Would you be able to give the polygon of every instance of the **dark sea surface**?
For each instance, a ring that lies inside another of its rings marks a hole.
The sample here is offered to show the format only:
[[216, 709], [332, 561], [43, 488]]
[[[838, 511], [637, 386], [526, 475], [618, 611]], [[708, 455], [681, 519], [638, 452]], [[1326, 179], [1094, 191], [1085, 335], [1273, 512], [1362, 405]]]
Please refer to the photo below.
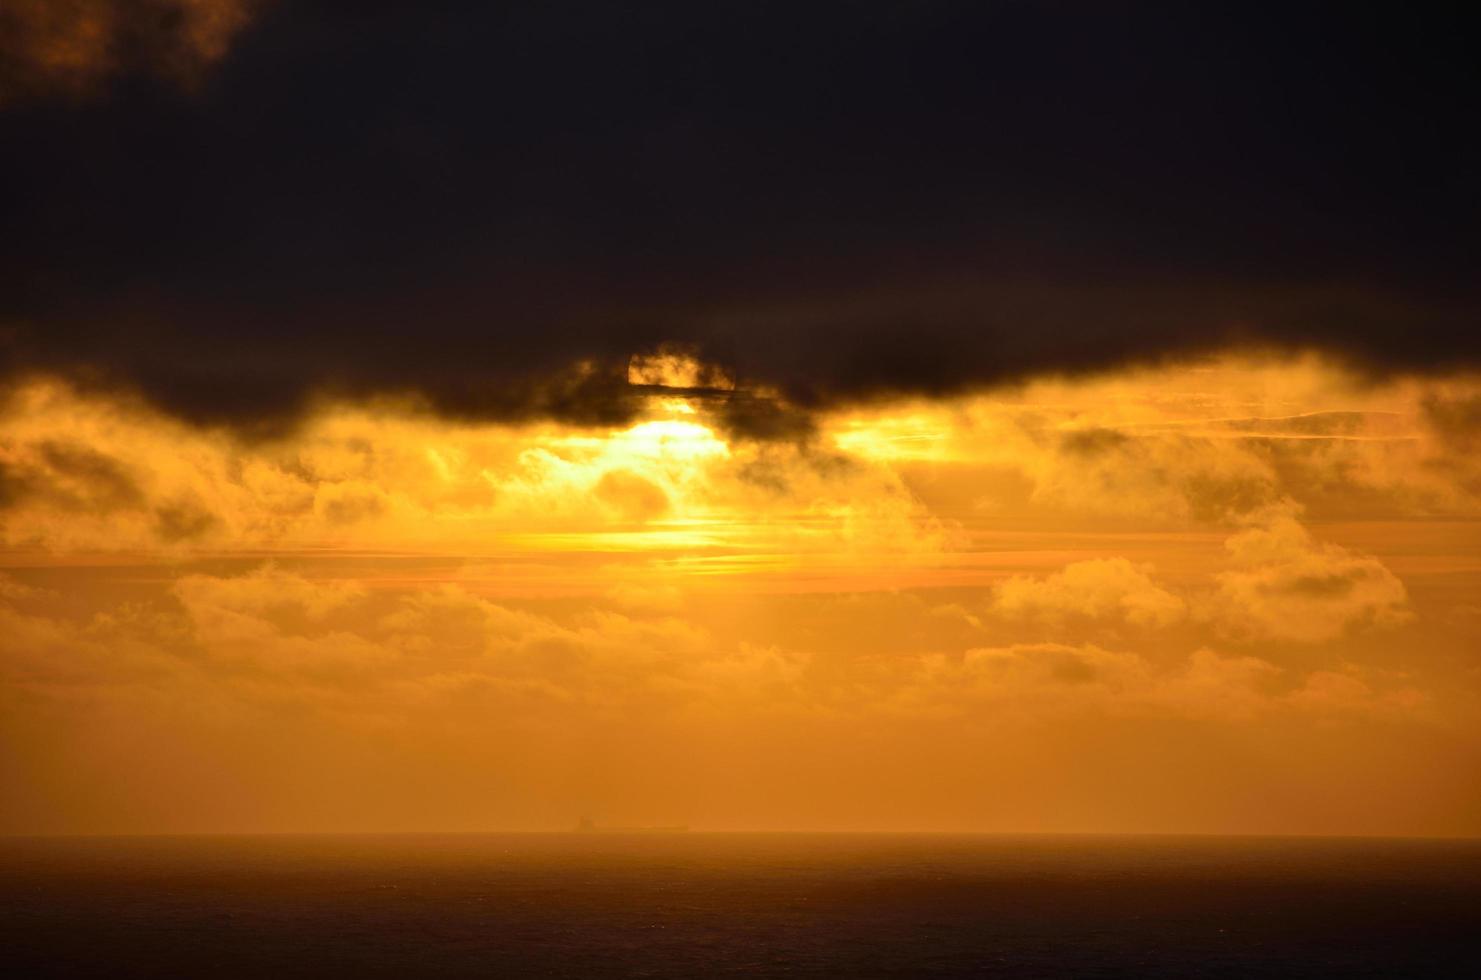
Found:
[[1481, 842], [1353, 839], [742, 834], [566, 834], [0, 839], [0, 958], [9, 976], [228, 976], [913, 977], [936, 976], [1110, 977], [1481, 976]]

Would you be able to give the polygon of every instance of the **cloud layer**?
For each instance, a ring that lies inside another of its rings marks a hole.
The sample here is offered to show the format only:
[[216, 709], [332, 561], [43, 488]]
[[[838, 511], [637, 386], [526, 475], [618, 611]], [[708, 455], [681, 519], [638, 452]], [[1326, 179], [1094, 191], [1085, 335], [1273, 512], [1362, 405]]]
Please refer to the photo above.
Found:
[[295, 429], [269, 437], [192, 426], [148, 404], [47, 379], [11, 388], [0, 412], [0, 827], [28, 831], [560, 828], [584, 812], [617, 822], [686, 822], [711, 828], [1171, 830], [1221, 832], [1474, 833], [1481, 813], [1470, 776], [1481, 753], [1475, 656], [1478, 523], [1472, 376], [1363, 378], [1323, 360], [1222, 359], [1070, 380], [1040, 380], [990, 394], [815, 411], [806, 440], [754, 441], [727, 435], [713, 408], [728, 379], [712, 368], [673, 357], [635, 365], [643, 400], [637, 417], [615, 424], [449, 421], [414, 400], [321, 402]]
[[[543, 612], [445, 586], [387, 592], [305, 577], [270, 565], [231, 575], [187, 573], [147, 600], [69, 609], [58, 596], [0, 579], [0, 748], [8, 755], [6, 829], [178, 829], [559, 826], [586, 809], [617, 815], [675, 813], [716, 826], [765, 826], [841, 818], [857, 806], [870, 822], [1035, 820], [1069, 829], [1117, 805], [1095, 776], [1105, 766], [1142, 786], [1135, 821], [1176, 821], [1208, 787], [1188, 761], [1167, 760], [1155, 786], [1116, 760], [1118, 752], [1147, 758], [1146, 739], [1169, 740], [1227, 766], [1229, 741], [1255, 746], [1267, 736], [1312, 749], [1334, 737], [1361, 745], [1383, 737], [1414, 747], [1459, 725], [1451, 699], [1400, 674], [1344, 664], [1292, 669], [1246, 652], [1193, 649], [1167, 659], [1093, 642], [1027, 641], [871, 654], [845, 639], [876, 614], [860, 604], [835, 608], [830, 624], [844, 643], [811, 649], [760, 642], [699, 610], [632, 612], [599, 603]], [[1308, 788], [1344, 794], [1345, 765], [1325, 771], [1300, 763]], [[1359, 829], [1394, 819], [1391, 805], [1321, 823]], [[909, 791], [898, 805], [876, 803], [882, 785]], [[1059, 813], [1066, 792], [1096, 810]], [[1427, 820], [1422, 807], [1439, 805], [1432, 792], [1408, 801]], [[1313, 818], [1286, 811], [1277, 827]], [[1230, 814], [1200, 818], [1215, 827]]]

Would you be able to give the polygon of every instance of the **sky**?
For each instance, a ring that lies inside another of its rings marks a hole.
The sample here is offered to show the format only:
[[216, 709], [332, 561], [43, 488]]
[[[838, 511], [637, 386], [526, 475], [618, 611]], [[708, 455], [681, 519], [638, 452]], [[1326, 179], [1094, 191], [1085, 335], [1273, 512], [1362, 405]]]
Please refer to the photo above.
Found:
[[340, 2], [336, 0], [0, 0], [0, 586], [0, 833], [84, 833], [568, 829], [577, 819], [709, 829], [1471, 835], [1481, 832], [1481, 288], [1477, 282], [1477, 77], [1469, 22], [1325, 4]]

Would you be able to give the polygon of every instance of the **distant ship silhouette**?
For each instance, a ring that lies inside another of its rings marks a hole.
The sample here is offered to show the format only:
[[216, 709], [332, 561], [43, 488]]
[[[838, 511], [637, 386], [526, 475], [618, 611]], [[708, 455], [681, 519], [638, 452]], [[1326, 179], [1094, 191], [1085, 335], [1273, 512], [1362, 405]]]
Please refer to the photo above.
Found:
[[685, 825], [662, 826], [600, 826], [588, 816], [581, 816], [578, 821], [574, 831], [580, 833], [685, 833], [690, 829]]

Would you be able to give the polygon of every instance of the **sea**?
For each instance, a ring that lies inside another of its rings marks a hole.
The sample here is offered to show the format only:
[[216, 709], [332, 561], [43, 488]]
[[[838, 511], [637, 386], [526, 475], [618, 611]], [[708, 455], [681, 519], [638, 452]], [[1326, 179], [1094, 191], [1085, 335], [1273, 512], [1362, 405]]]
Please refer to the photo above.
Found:
[[1481, 977], [1481, 842], [1448, 840], [860, 834], [461, 834], [457, 835], [0, 838], [0, 962], [12, 977], [867, 977]]

